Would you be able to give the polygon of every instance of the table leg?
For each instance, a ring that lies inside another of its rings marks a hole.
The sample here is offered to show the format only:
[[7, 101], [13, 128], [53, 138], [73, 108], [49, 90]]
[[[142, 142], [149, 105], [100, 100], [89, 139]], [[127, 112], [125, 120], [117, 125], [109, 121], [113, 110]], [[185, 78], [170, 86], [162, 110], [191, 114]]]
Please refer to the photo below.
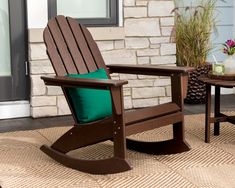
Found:
[[206, 143], [210, 143], [210, 123], [211, 107], [211, 86], [210, 84], [206, 84], [206, 102], [205, 117], [205, 141]]
[[[219, 86], [215, 86], [215, 93], [214, 108], [214, 115], [215, 119], [217, 117], [219, 117], [220, 113], [220, 88]], [[214, 135], [219, 135], [220, 129], [220, 122], [215, 122], [214, 125]]]

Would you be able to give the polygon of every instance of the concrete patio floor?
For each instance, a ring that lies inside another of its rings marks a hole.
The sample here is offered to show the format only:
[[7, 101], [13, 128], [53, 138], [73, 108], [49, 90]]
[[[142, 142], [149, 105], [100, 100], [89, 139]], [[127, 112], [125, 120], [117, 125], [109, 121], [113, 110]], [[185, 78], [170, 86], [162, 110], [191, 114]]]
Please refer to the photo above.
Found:
[[[6, 120], [0, 120], [0, 133], [3, 132], [15, 131], [24, 130], [31, 130], [44, 128], [55, 127], [65, 126], [69, 126], [73, 125], [73, 120], [71, 116], [62, 116], [60, 117], [40, 118], [36, 119], [28, 118], [10, 119]], [[224, 95], [222, 96], [221, 97], [221, 111], [235, 111], [235, 95]], [[195, 114], [203, 114], [205, 111], [205, 106], [204, 104], [194, 105], [185, 104], [185, 113], [186, 115]], [[212, 108], [213, 110], [213, 105]]]

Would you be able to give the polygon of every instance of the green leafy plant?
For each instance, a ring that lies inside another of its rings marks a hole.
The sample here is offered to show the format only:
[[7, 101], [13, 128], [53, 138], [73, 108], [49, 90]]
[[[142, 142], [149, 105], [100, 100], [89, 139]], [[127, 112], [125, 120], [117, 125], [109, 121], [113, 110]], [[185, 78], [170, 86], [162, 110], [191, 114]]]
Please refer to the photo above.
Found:
[[215, 7], [217, 0], [201, 0], [199, 6], [194, 7], [192, 6], [183, 8], [177, 7], [172, 11], [176, 14], [175, 33], [175, 38], [177, 53], [176, 55], [177, 59], [177, 66], [191, 66], [195, 67], [207, 64], [206, 63], [206, 59], [211, 49], [210, 38], [212, 30], [215, 28]]

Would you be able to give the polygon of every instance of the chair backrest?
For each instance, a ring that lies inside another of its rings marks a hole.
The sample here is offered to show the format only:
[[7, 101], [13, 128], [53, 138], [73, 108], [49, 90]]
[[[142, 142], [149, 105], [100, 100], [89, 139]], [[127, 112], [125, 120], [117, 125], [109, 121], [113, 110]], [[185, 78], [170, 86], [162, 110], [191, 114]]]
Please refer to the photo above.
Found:
[[103, 58], [93, 38], [90, 33], [86, 27], [78, 23], [75, 19], [68, 17], [61, 16], [57, 16], [49, 21], [47, 26], [44, 31], [43, 35], [44, 39], [47, 49], [47, 53], [55, 71], [56, 75], [60, 76], [64, 76], [66, 74], [82, 74], [91, 72], [95, 71], [100, 68], [104, 68], [108, 74]]

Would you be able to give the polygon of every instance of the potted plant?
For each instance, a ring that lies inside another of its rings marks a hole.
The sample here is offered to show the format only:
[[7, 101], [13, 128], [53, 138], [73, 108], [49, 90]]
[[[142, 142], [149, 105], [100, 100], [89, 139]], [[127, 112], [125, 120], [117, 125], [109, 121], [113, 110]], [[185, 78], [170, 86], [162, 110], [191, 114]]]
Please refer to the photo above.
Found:
[[235, 75], [235, 61], [234, 57], [235, 51], [235, 40], [231, 39], [229, 40], [228, 40], [223, 44], [224, 48], [223, 47], [223, 52], [228, 55], [227, 59], [223, 62], [225, 69], [225, 74], [231, 75]]
[[[198, 80], [198, 77], [202, 75], [207, 74], [210, 69], [210, 67], [206, 61], [208, 55], [212, 47], [210, 40], [211, 33], [215, 27], [215, 5], [218, 0], [200, 0], [199, 6], [193, 7], [177, 7], [172, 11], [175, 12], [175, 36], [176, 48], [177, 66], [186, 66], [195, 67], [195, 70], [190, 73], [188, 83], [188, 87], [187, 96], [185, 99], [186, 103], [196, 104], [201, 103], [205, 103], [205, 95], [206, 93], [205, 84]], [[181, 1], [183, 0], [178, 0], [178, 2]]]

